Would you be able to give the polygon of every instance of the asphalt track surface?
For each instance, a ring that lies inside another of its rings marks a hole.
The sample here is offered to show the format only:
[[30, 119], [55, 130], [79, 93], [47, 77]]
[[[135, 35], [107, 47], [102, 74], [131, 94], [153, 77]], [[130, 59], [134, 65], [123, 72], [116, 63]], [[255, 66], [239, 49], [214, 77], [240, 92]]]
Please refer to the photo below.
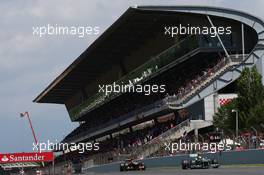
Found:
[[89, 173], [86, 175], [123, 175], [121, 174], [128, 175], [264, 175], [264, 166], [236, 166], [230, 167], [232, 166], [224, 167], [223, 166], [217, 169], [198, 169], [188, 170], [184, 170], [177, 168], [158, 168], [148, 169], [145, 171], [132, 171], [126, 172], [98, 173]]

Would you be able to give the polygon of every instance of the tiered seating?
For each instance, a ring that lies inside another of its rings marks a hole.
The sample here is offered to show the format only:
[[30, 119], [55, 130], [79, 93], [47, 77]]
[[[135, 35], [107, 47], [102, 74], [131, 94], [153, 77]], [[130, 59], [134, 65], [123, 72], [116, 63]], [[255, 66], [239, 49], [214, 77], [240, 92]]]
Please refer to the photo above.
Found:
[[189, 60], [179, 66], [181, 68], [173, 68], [150, 80], [145, 83], [148, 84], [153, 84], [160, 85], [164, 84], [166, 88], [166, 93], [154, 93], [148, 96], [141, 93], [127, 93], [121, 96], [117, 99], [106, 104], [99, 109], [90, 112], [88, 118], [90, 118], [89, 122], [84, 123], [77, 129], [66, 137], [70, 140], [73, 137], [79, 137], [88, 133], [92, 133], [93, 131], [97, 131], [104, 127], [109, 126], [114, 123], [117, 123], [144, 111], [150, 107], [156, 102], [163, 100], [166, 96], [170, 95], [174, 101], [185, 97], [184, 95], [197, 87], [200, 83], [204, 81], [205, 77], [211, 74], [214, 69], [215, 65], [222, 65], [224, 60], [218, 59], [211, 59], [205, 58], [203, 59], [197, 59]]
[[189, 82], [191, 83], [186, 84], [185, 87], [181, 87], [176, 95], [171, 96], [167, 98], [168, 103], [174, 106], [170, 108], [177, 108], [177, 106], [180, 106], [190, 99], [195, 95], [202, 89], [204, 88], [213, 81], [217, 77], [225, 72], [233, 66], [237, 64], [240, 64], [243, 59], [243, 56], [239, 55], [235, 55], [228, 58], [224, 58], [220, 59], [218, 63], [212, 67], [202, 71], [202, 76], [198, 76], [194, 79]]

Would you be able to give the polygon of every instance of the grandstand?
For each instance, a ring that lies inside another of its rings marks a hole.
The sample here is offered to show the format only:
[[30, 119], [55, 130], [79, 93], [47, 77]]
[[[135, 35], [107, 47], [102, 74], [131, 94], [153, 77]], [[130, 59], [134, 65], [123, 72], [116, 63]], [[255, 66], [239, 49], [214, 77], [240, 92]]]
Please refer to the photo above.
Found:
[[[264, 52], [264, 25], [262, 21], [255, 17], [245, 13], [232, 10], [208, 7], [164, 6], [142, 6], [130, 8], [93, 43], [60, 75], [33, 101], [39, 103], [53, 103], [65, 105], [72, 122], [80, 122], [79, 126], [65, 137], [62, 142], [74, 143], [85, 142], [100, 142], [100, 151], [88, 151], [82, 154], [72, 152], [57, 160], [70, 161], [74, 164], [79, 165], [84, 169], [90, 166], [118, 161], [127, 156], [139, 158], [152, 156], [161, 149], [163, 142], [170, 140], [176, 140], [187, 134], [193, 132], [198, 138], [198, 130], [212, 126], [212, 117], [222, 103], [235, 96], [230, 88], [226, 93], [225, 88], [232, 85], [239, 76], [244, 68], [262, 64], [262, 56]], [[120, 92], [107, 94], [100, 92], [98, 85], [110, 85], [114, 83], [120, 85], [125, 84], [159, 86], [165, 85], [166, 92], [152, 92], [149, 96], [143, 93]], [[210, 34], [179, 34], [174, 36], [166, 35], [165, 27], [172, 26], [179, 26], [180, 24], [184, 26], [231, 28], [231, 33], [214, 36]]]

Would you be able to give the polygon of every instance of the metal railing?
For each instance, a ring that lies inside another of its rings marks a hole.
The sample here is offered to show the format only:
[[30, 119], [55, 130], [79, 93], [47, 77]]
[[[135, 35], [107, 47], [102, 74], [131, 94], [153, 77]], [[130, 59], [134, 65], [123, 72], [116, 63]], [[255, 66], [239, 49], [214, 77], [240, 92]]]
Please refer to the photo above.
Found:
[[150, 144], [151, 144], [167, 140], [171, 135], [176, 133], [177, 131], [186, 126], [190, 126], [190, 120], [188, 119], [184, 121], [172, 128], [159, 135], [159, 136], [153, 139], [146, 143], [147, 145]]
[[[131, 154], [135, 157], [146, 156], [148, 156], [153, 153], [159, 149], [164, 146], [164, 143], [173, 138], [176, 138], [176, 135], [179, 134], [179, 132], [180, 130], [185, 128], [186, 127], [190, 127], [190, 120], [188, 119], [186, 120], [174, 127], [166, 131], [150, 141], [143, 145], [137, 146], [130, 150]], [[180, 136], [178, 135], [178, 137], [181, 137], [181, 134]]]
[[224, 58], [216, 65], [207, 72], [205, 72], [203, 76], [201, 76], [194, 80], [194, 83], [190, 83], [180, 89], [178, 94], [176, 95], [171, 96], [167, 97], [167, 103], [170, 105], [179, 105], [181, 104], [188, 99], [194, 94], [200, 90], [201, 90], [201, 88], [206, 86], [209, 82], [220, 75], [232, 66], [239, 64], [243, 61], [243, 58], [247, 55], [230, 55], [230, 57], [228, 58]]

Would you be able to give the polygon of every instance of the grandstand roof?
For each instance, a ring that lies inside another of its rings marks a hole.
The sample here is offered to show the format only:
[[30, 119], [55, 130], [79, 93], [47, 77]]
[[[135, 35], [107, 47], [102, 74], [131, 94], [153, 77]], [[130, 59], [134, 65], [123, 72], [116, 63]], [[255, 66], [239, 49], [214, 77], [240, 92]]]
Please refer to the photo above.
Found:
[[[211, 7], [177, 6], [141, 6], [139, 7], [131, 7], [96, 40], [65, 70], [37, 97], [34, 100], [34, 102], [45, 103], [55, 103], [64, 104], [67, 99], [84, 87], [84, 85], [94, 81], [98, 77], [103, 74], [115, 64], [119, 63], [124, 57], [144, 43], [147, 39], [152, 37], [157, 31], [163, 32], [161, 25], [164, 20], [174, 20], [173, 15], [169, 19], [166, 14], [185, 12], [184, 10], [208, 11], [207, 10], [218, 12], [224, 12], [228, 11], [228, 13], [244, 16], [247, 15], [247, 18], [254, 18], [255, 21], [260, 21], [259, 19], [238, 11], [224, 9]], [[164, 14], [166, 18], [165, 17], [159, 14]]]

